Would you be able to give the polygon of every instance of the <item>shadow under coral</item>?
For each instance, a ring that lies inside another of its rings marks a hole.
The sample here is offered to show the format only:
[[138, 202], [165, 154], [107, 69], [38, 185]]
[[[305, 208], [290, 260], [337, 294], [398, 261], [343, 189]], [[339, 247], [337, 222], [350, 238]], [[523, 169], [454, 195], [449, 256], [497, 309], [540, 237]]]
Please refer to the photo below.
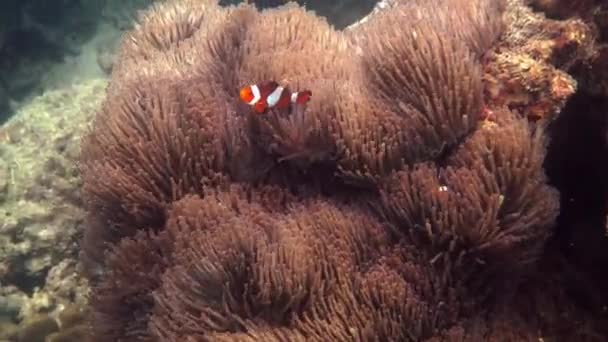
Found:
[[608, 152], [608, 99], [579, 92], [570, 99], [559, 118], [553, 124], [550, 130], [551, 138], [545, 165], [551, 183], [561, 191], [561, 208], [552, 245], [558, 255], [562, 255], [566, 287], [582, 304], [594, 312], [607, 319], [608, 296], [606, 297], [608, 283], [604, 271], [608, 265], [608, 239], [606, 235], [606, 214], [608, 207], [608, 160], [606, 156]]

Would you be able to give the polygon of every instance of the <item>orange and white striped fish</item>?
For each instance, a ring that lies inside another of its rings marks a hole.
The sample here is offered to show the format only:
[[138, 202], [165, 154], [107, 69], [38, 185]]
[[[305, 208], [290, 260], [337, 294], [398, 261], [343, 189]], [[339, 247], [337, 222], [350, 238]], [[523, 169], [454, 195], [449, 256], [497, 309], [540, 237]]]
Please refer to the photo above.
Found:
[[290, 92], [288, 88], [281, 86], [276, 81], [264, 81], [264, 82], [244, 87], [240, 90], [240, 99], [244, 102], [252, 106], [257, 113], [261, 114], [272, 108], [281, 109], [288, 108], [291, 104], [302, 105], [306, 104], [310, 99], [313, 93], [309, 90], [307, 90], [296, 92]]

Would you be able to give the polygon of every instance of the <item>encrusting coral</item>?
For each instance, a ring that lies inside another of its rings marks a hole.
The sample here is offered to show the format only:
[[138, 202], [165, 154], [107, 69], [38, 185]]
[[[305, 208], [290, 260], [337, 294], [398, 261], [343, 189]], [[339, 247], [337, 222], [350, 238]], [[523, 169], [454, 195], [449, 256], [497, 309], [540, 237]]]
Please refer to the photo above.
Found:
[[[578, 24], [577, 26], [587, 28], [586, 39], [594, 42], [588, 45], [586, 53], [572, 63], [570, 72], [575, 76], [585, 91], [595, 96], [608, 96], [608, 2], [600, 0], [589, 0], [567, 1], [554, 0], [550, 1], [546, 0], [542, 1], [537, 0], [532, 2], [535, 7], [544, 11], [547, 15], [552, 17], [567, 18], [566, 22]], [[566, 29], [564, 33], [568, 34]]]
[[[532, 299], [543, 294], [531, 279], [558, 211], [558, 193], [546, 184], [542, 166], [545, 150], [544, 124], [530, 124], [527, 118], [504, 107], [485, 103], [482, 61], [501, 33], [504, 3], [490, 0], [402, 1], [351, 30], [338, 32], [322, 19], [293, 4], [260, 12], [250, 5], [221, 8], [212, 0], [175, 0], [158, 4], [142, 16], [140, 25], [124, 39], [103, 107], [83, 143], [81, 168], [88, 214], [83, 253], [93, 285], [91, 304], [92, 339], [102, 341], [340, 341], [465, 340], [489, 338], [500, 340], [538, 340], [546, 326], [546, 316], [535, 316], [536, 309], [523, 313], [516, 304], [527, 301], [519, 288], [531, 287]], [[237, 99], [239, 87], [271, 78], [294, 89], [313, 89], [313, 98], [306, 109], [299, 107], [257, 115]], [[483, 120], [489, 110], [493, 120]]]

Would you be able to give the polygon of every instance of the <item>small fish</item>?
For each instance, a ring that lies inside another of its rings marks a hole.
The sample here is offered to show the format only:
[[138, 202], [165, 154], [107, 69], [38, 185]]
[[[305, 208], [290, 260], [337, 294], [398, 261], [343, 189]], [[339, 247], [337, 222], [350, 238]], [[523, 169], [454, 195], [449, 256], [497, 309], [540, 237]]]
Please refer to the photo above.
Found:
[[264, 82], [244, 87], [240, 90], [240, 99], [244, 102], [252, 106], [257, 113], [261, 114], [272, 108], [281, 109], [288, 108], [291, 104], [302, 105], [306, 104], [310, 99], [313, 93], [309, 90], [307, 90], [296, 92], [290, 92], [288, 88], [281, 86], [276, 81], [266, 81]]

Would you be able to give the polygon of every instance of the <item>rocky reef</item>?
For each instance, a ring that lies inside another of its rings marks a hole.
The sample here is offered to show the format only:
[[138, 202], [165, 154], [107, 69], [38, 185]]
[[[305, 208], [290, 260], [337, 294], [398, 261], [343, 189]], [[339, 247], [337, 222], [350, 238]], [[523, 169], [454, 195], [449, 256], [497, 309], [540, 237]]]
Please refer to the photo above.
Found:
[[570, 99], [551, 129], [551, 144], [546, 160], [547, 171], [553, 183], [562, 193], [562, 208], [555, 240], [562, 254], [566, 271], [562, 275], [568, 291], [576, 294], [580, 302], [592, 313], [605, 319], [608, 315], [608, 282], [603, 272], [608, 266], [607, 216], [608, 212], [608, 184], [606, 177], [608, 170], [608, 63], [608, 2], [595, 0], [567, 2], [557, 1], [532, 1], [536, 9], [545, 11], [548, 16], [568, 22], [585, 22], [592, 41], [586, 52], [566, 69], [578, 82], [577, 92]]
[[[181, 0], [155, 5], [122, 43], [104, 104], [83, 144], [82, 168], [84, 200], [87, 213], [83, 261], [92, 286], [90, 323], [93, 340], [224, 341], [363, 341], [386, 340], [474, 341], [483, 340], [520, 341], [556, 340], [601, 341], [607, 337], [605, 314], [585, 304], [585, 299], [600, 299], [594, 307], [607, 306], [600, 295], [607, 288], [569, 260], [563, 232], [574, 229], [564, 223], [564, 193], [553, 171], [567, 168], [563, 161], [544, 157], [554, 152], [562, 116], [582, 88], [584, 74], [574, 73], [575, 66], [593, 61], [599, 50], [593, 24], [581, 18], [550, 19], [517, 1], [382, 1], [366, 20], [339, 32], [322, 19], [292, 4], [263, 12], [249, 5], [221, 8], [212, 0]], [[295, 89], [313, 89], [313, 99], [306, 109], [298, 106], [257, 115], [235, 96], [241, 86], [272, 78]], [[571, 286], [574, 273], [584, 286]]]
[[50, 91], [25, 106], [0, 129], [0, 258], [0, 338], [9, 339], [24, 335], [18, 341], [38, 341], [45, 336], [33, 338], [32, 334], [50, 333], [60, 329], [56, 317], [84, 308], [88, 287], [78, 267], [79, 240], [82, 235], [84, 215], [79, 188], [81, 184], [77, 164], [80, 153], [80, 137], [102, 101], [106, 80], [93, 80], [64, 90]]

